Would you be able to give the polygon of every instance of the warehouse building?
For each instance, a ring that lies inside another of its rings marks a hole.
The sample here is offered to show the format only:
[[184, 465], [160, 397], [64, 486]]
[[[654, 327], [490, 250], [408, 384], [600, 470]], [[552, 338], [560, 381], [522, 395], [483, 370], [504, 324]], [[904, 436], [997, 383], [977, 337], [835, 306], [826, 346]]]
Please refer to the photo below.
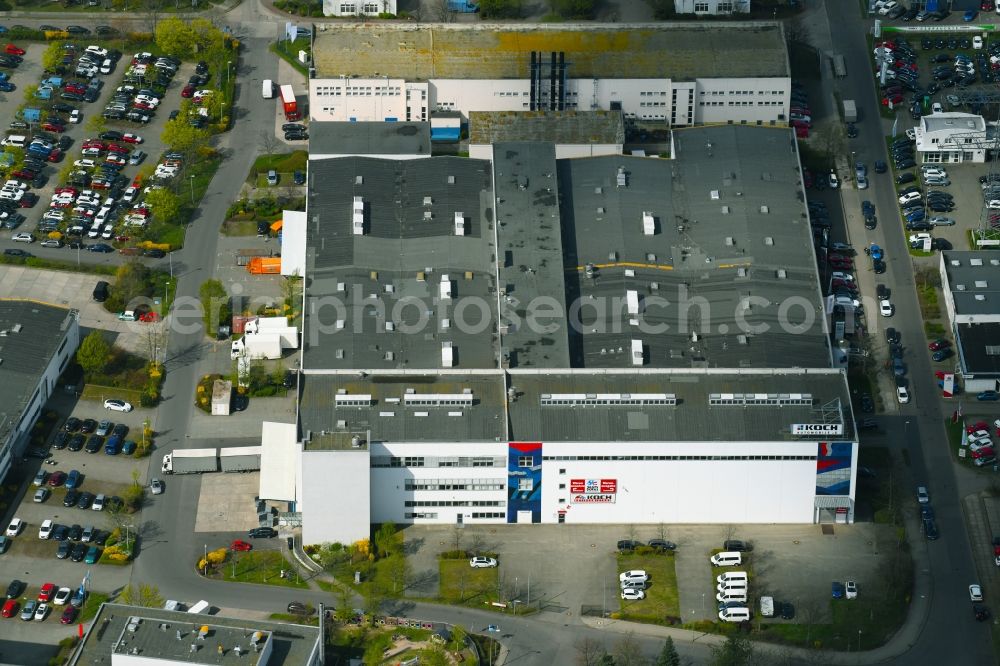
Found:
[[413, 24], [383, 22], [362, 24], [332, 23], [319, 26], [313, 45], [315, 75], [309, 80], [310, 114], [314, 121], [430, 121], [433, 135], [444, 138], [454, 132], [453, 117], [439, 113], [456, 112], [467, 120], [471, 112], [621, 110], [628, 119], [663, 122], [675, 127], [717, 123], [787, 125], [790, 93], [790, 67], [780, 22], [613, 24]]
[[0, 482], [4, 479], [11, 468], [16, 457], [22, 456], [29, 443], [30, 431], [46, 402], [57, 388], [57, 380], [70, 362], [78, 347], [80, 338], [77, 311], [34, 301], [9, 299], [0, 299], [0, 406]]
[[967, 394], [1000, 389], [1000, 260], [994, 251], [950, 251], [941, 253], [940, 272], [946, 310], [955, 338], [959, 372]]
[[833, 366], [794, 139], [788, 131], [724, 126], [674, 132], [675, 161], [613, 155], [558, 160], [553, 142], [495, 143], [491, 160], [444, 158], [401, 160], [355, 157], [311, 161], [309, 197], [303, 262], [306, 279], [298, 432], [265, 424], [272, 446], [298, 451], [297, 471], [284, 468], [282, 483], [267, 483], [301, 512], [304, 543], [357, 540], [368, 535], [370, 523], [391, 521], [403, 524], [740, 522], [853, 522], [857, 444], [845, 374]]

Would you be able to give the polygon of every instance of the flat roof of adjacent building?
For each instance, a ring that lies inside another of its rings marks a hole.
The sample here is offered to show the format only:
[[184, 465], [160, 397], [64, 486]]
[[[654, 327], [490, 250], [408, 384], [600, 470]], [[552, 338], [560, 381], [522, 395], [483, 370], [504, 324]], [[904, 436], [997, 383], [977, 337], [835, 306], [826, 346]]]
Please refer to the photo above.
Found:
[[317, 25], [312, 52], [317, 78], [349, 76], [400, 78], [411, 81], [435, 79], [529, 79], [530, 52], [565, 52], [568, 78], [611, 78], [692, 80], [698, 78], [789, 77], [789, 66], [784, 36], [779, 22], [691, 22], [632, 24], [416, 24], [384, 22], [363, 23], [335, 22]]
[[[496, 320], [492, 187], [488, 161], [449, 157], [395, 161], [361, 157], [311, 161], [307, 233], [307, 302], [304, 332], [304, 368], [442, 369], [443, 346], [451, 344], [454, 367], [494, 368], [499, 364], [493, 332]], [[352, 207], [355, 196], [363, 198], [365, 234], [352, 233]], [[455, 235], [456, 217], [460, 212], [465, 228], [464, 236]]]
[[[631, 341], [640, 339], [645, 351], [644, 365], [655, 367], [830, 367], [829, 340], [822, 311], [812, 233], [804, 207], [794, 138], [788, 130], [724, 126], [681, 130], [674, 133], [676, 160], [612, 156], [559, 161], [567, 302], [579, 304], [580, 316], [570, 322], [572, 367], [610, 367], [631, 365]], [[628, 314], [629, 291], [638, 303], [639, 317]], [[650, 216], [654, 224], [650, 235], [645, 227]]]
[[310, 123], [310, 160], [333, 155], [420, 155], [427, 156], [431, 155], [430, 124], [425, 122], [333, 122], [315, 121]]
[[963, 315], [1000, 315], [1000, 256], [993, 250], [988, 251], [952, 251], [942, 252], [942, 263], [946, 272], [947, 284], [954, 302], [956, 314]]
[[502, 372], [447, 374], [408, 372], [403, 373], [349, 374], [326, 375], [305, 373], [300, 379], [301, 395], [299, 414], [302, 435], [307, 450], [348, 448], [352, 436], [356, 434], [366, 440], [407, 441], [496, 441], [506, 435], [504, 384]]
[[[256, 664], [254, 644], [262, 645], [269, 635], [273, 645], [267, 666], [306, 666], [319, 648], [320, 631], [317, 627], [281, 623], [265, 620], [252, 620], [105, 603], [100, 608], [70, 665], [111, 664], [114, 654], [197, 664]], [[203, 639], [198, 637], [202, 627], [209, 628]]]
[[30, 402], [42, 376], [66, 335], [76, 314], [75, 310], [28, 300], [0, 299], [0, 443], [5, 439], [10, 429], [15, 426]]
[[920, 117], [923, 130], [929, 133], [949, 130], [959, 132], [984, 132], [986, 128], [985, 120], [981, 115], [958, 112], [943, 112]]
[[842, 439], [853, 440], [854, 431], [847, 378], [840, 370], [798, 371], [770, 370], [742, 373], [735, 371], [646, 370], [642, 371], [510, 373], [511, 391], [517, 398], [510, 405], [511, 439], [534, 438], [543, 441], [772, 441], [799, 439], [791, 434], [791, 424], [843, 423]]
[[558, 145], [567, 144], [623, 144], [625, 139], [623, 112], [602, 110], [584, 111], [569, 110], [565, 111], [475, 111], [469, 113], [469, 144], [491, 144], [522, 141], [551, 142]]
[[982, 323], [980, 324], [958, 324], [957, 329], [957, 340], [963, 371], [973, 375], [995, 376], [1000, 377], [1000, 323]]

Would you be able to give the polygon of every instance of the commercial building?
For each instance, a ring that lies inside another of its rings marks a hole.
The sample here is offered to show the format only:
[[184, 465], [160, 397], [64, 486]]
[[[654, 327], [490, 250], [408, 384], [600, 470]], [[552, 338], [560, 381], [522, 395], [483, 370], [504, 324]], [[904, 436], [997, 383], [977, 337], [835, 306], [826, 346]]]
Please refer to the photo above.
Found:
[[992, 127], [988, 129], [983, 117], [975, 114], [955, 112], [942, 112], [921, 117], [920, 124], [915, 128], [916, 148], [925, 163], [960, 163], [967, 162], [982, 163], [986, 160], [987, 131], [991, 135], [996, 129]]
[[620, 111], [506, 111], [502, 112], [470, 112], [469, 117], [469, 157], [492, 160], [493, 156], [493, 144], [516, 142], [548, 141], [554, 144], [556, 159], [622, 154], [625, 140], [625, 131], [623, 115]]
[[1000, 385], [1000, 258], [992, 251], [950, 251], [941, 253], [940, 272], [946, 311], [955, 337], [958, 366], [966, 392], [973, 393], [989, 390], [997, 390]]
[[751, 0], [674, 0], [675, 13], [683, 14], [709, 15], [713, 16], [739, 14], [748, 14], [750, 10]]
[[397, 0], [323, 0], [323, 15], [342, 17], [365, 16], [376, 17], [380, 14], [397, 14]]
[[57, 381], [75, 353], [79, 344], [78, 313], [74, 310], [27, 300], [0, 299], [0, 482], [10, 470], [15, 457], [22, 455], [29, 443], [31, 429], [48, 399], [57, 388]]
[[438, 112], [456, 112], [467, 119], [471, 112], [591, 110], [621, 110], [628, 119], [668, 122], [675, 127], [716, 123], [787, 125], [790, 93], [790, 67], [780, 22], [613, 24], [414, 24], [381, 22], [362, 24], [332, 23], [319, 26], [313, 44], [314, 76], [309, 80], [310, 112], [312, 120], [349, 121], [431, 121], [433, 133], [451, 126], [435, 127]]
[[80, 666], [99, 663], [114, 666], [140, 666], [154, 663], [165, 666], [198, 665], [317, 666], [324, 663], [322, 628], [300, 624], [289, 624], [266, 620], [238, 618], [110, 603], [104, 603], [100, 607], [88, 630], [68, 663], [72, 666]]
[[845, 374], [833, 368], [794, 138], [786, 129], [724, 126], [675, 131], [673, 160], [616, 155], [558, 160], [553, 142], [496, 142], [490, 160], [450, 158], [401, 160], [355, 157], [311, 161], [309, 192], [304, 259], [306, 287], [298, 430], [265, 423], [264, 456], [297, 450], [297, 469], [262, 470], [261, 498], [294, 501], [302, 518], [304, 543], [357, 540], [368, 535], [370, 523], [509, 523], [853, 522], [857, 442]]

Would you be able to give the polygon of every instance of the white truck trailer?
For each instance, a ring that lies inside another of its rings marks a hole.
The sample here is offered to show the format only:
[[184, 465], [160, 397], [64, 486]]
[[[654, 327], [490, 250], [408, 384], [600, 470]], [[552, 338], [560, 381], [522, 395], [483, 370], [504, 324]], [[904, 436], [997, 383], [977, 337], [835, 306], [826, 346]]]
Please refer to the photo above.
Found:
[[245, 447], [223, 447], [219, 449], [219, 459], [222, 472], [244, 472], [260, 470], [261, 466], [261, 460], [262, 446], [249, 446]]
[[246, 323], [243, 336], [239, 339], [232, 342], [231, 358], [236, 359], [242, 356], [253, 359], [280, 359], [284, 349], [296, 349], [298, 345], [298, 329], [289, 325], [286, 317], [278, 317], [261, 317]]
[[175, 450], [171, 453], [164, 455], [161, 470], [162, 474], [181, 474], [215, 472], [219, 470], [218, 448], [206, 448], [204, 449], [181, 449]]

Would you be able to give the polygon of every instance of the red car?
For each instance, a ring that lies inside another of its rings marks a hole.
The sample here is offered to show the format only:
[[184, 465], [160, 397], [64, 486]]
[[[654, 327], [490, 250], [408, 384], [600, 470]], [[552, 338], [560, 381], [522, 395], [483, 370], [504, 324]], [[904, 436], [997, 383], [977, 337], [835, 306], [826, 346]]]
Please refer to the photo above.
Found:
[[977, 421], [974, 425], [970, 425], [966, 427], [967, 434], [971, 434], [979, 430], [988, 430], [989, 428], [988, 424], [984, 421]]
[[63, 485], [66, 479], [67, 474], [61, 471], [57, 471], [52, 473], [49, 477], [48, 481], [48, 485], [52, 487], [57, 487]]
[[883, 106], [888, 106], [890, 103], [896, 105], [902, 103], [903, 99], [902, 95], [895, 94], [897, 95], [893, 95], [885, 97], [880, 101]]
[[995, 5], [994, 0], [983, 0], [980, 4], [980, 11], [992, 11], [995, 9]]
[[107, 149], [105, 143], [99, 140], [89, 139], [82, 144], [82, 149], [95, 148], [102, 151]]
[[86, 88], [80, 84], [72, 83], [66, 83], [64, 86], [64, 90], [67, 92], [71, 92], [79, 94], [86, 94]]
[[66, 194], [70, 194], [75, 197], [79, 194], [79, 190], [76, 188], [68, 186], [58, 187], [54, 190], [56, 194], [60, 194], [64, 193]]
[[195, 85], [186, 85], [182, 90], [180, 95], [184, 98], [191, 98], [196, 89]]
[[22, 48], [18, 47], [13, 44], [7, 44], [4, 49], [4, 53], [11, 55], [24, 56], [27, 52]]
[[138, 144], [143, 143], [143, 139], [141, 136], [131, 133], [126, 133], [122, 136], [122, 140], [127, 143]]
[[107, 149], [108, 151], [121, 154], [126, 155], [131, 152], [131, 149], [125, 146], [113, 143], [107, 143]]
[[951, 343], [947, 340], [939, 339], [932, 342], [928, 345], [928, 349], [932, 351], [936, 351], [944, 349], [950, 347]]
[[849, 259], [843, 257], [833, 256], [828, 257], [828, 263], [832, 266], [839, 268], [848, 268], [848, 269], [853, 267], [853, 262]]
[[47, 131], [59, 133], [65, 132], [65, 126], [61, 124], [50, 121], [46, 121], [42, 126], [43, 129]]
[[17, 178], [25, 180], [31, 180], [35, 178], [37, 174], [34, 171], [23, 169], [10, 173], [12, 178]]
[[58, 149], [53, 149], [47, 158], [47, 161], [52, 163], [57, 162], [62, 158], [62, 152]]
[[19, 605], [17, 599], [8, 599], [4, 604], [2, 610], [2, 617], [6, 618], [10, 618], [15, 616], [19, 609]]
[[66, 607], [61, 616], [60, 622], [65, 625], [70, 624], [74, 622], [78, 613], [78, 609], [72, 605]]
[[795, 130], [796, 137], [802, 139], [809, 138], [809, 129], [806, 127], [794, 127], [794, 132]]
[[57, 589], [53, 583], [49, 582], [42, 585], [38, 597], [38, 602], [47, 602], [51, 601]]
[[245, 552], [251, 550], [253, 546], [249, 543], [242, 540], [236, 540], [231, 543], [230, 549], [233, 551], [240, 551]]

